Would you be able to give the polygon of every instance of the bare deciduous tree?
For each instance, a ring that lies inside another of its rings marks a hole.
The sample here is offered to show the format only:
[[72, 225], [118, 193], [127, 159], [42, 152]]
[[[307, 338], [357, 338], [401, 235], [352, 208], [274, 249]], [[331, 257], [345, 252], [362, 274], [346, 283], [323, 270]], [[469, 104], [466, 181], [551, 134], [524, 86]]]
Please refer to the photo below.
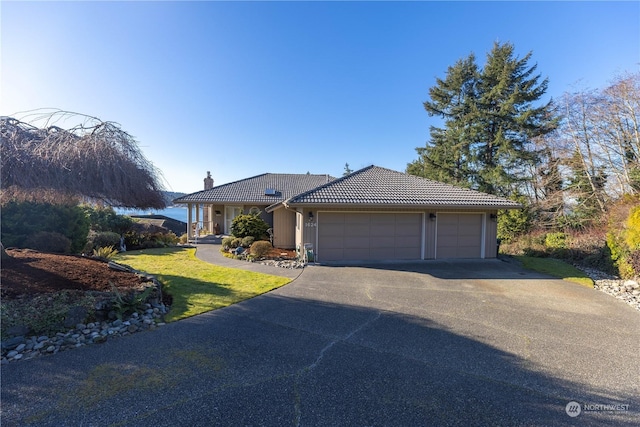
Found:
[[[555, 167], [561, 174], [560, 186], [554, 188], [561, 189], [566, 207], [575, 214], [588, 222], [596, 220], [598, 216], [607, 212], [610, 202], [618, 199], [624, 194], [636, 194], [640, 192], [640, 73], [618, 76], [610, 86], [602, 90], [586, 90], [564, 95], [558, 103], [562, 114], [562, 121], [557, 131], [545, 137], [541, 146], [542, 152], [554, 154], [548, 160], [548, 167], [554, 166], [549, 162], [553, 159], [562, 159], [561, 163]], [[542, 184], [539, 182], [545, 175], [536, 170], [537, 182], [534, 178], [536, 202], [542, 206], [549, 200], [545, 200], [549, 195], [541, 192]], [[553, 201], [551, 205], [561, 206]]]
[[[29, 116], [45, 124], [41, 127], [10, 117], [0, 117], [0, 205], [12, 201], [31, 201], [57, 204], [64, 203], [76, 203], [81, 200], [100, 202], [115, 206], [137, 208], [163, 208], [166, 204], [162, 192], [163, 188], [160, 182], [161, 173], [141, 153], [134, 138], [113, 122], [104, 122], [94, 117], [61, 111], [34, 113]], [[78, 120], [82, 123], [66, 129], [55, 125], [59, 121]], [[4, 259], [8, 256], [0, 242], [0, 253]]]
[[[105, 122], [93, 117], [55, 110], [44, 115], [31, 114], [31, 117], [44, 124], [40, 127], [11, 117], [0, 117], [1, 202], [5, 203], [10, 200], [33, 201], [56, 203], [87, 199], [115, 206], [138, 208], [161, 208], [166, 205], [162, 192], [163, 188], [160, 182], [161, 173], [142, 154], [135, 139], [113, 122]], [[71, 119], [82, 123], [64, 130], [54, 124]]]

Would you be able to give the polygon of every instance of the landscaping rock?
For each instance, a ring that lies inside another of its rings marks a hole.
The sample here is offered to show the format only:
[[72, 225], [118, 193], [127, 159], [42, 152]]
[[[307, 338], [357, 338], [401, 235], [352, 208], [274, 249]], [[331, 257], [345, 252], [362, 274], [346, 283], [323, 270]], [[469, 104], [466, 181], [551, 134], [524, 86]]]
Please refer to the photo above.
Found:
[[65, 332], [58, 332], [51, 338], [43, 335], [30, 337], [18, 336], [2, 341], [2, 364], [11, 363], [21, 360], [27, 360], [40, 356], [81, 347], [85, 345], [98, 344], [114, 338], [153, 329], [166, 324], [161, 321], [169, 309], [161, 302], [158, 307], [153, 309], [147, 308], [142, 314], [136, 313], [126, 320], [117, 319], [111, 323], [105, 321], [88, 323], [74, 322], [75, 329], [70, 329]]
[[72, 306], [68, 311], [65, 317], [63, 324], [64, 328], [71, 328], [78, 324], [83, 323], [86, 319], [88, 315], [87, 309], [81, 306]]
[[638, 310], [640, 310], [640, 291], [636, 290], [640, 286], [636, 280], [622, 280], [614, 276], [595, 270], [579, 266], [579, 268], [587, 274], [594, 282], [594, 289], [601, 291], [623, 301]]
[[24, 336], [16, 336], [3, 341], [1, 343], [0, 347], [2, 351], [8, 350], [12, 350], [19, 346], [19, 345], [24, 343], [26, 341]]

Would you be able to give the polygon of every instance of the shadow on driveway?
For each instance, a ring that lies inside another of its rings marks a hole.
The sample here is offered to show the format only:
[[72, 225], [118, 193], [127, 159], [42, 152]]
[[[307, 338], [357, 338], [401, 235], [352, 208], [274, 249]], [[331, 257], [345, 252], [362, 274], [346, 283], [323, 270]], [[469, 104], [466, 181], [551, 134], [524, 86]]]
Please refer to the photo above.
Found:
[[411, 272], [427, 274], [442, 279], [523, 279], [547, 279], [551, 276], [529, 270], [523, 269], [517, 262], [500, 258], [498, 259], [462, 259], [440, 260], [398, 261], [385, 261], [372, 263], [362, 262], [321, 263], [317, 266], [340, 268], [358, 267], [378, 270]]
[[[396, 426], [439, 425], [458, 426], [515, 425], [539, 425], [636, 426], [638, 421], [637, 356], [628, 347], [600, 355], [604, 360], [594, 365], [600, 371], [591, 379], [584, 377], [585, 357], [575, 357], [575, 366], [561, 366], [577, 354], [595, 350], [590, 343], [538, 338], [517, 345], [531, 348], [509, 351], [487, 344], [488, 336], [459, 333], [428, 314], [415, 315], [373, 307], [290, 296], [284, 288], [235, 305], [146, 332], [34, 360], [2, 366], [2, 426], [66, 426], [85, 425], [164, 426], [258, 425], [269, 426]], [[564, 410], [570, 401], [586, 404], [615, 404], [619, 411], [584, 411], [573, 419]], [[554, 363], [527, 356], [527, 351], [562, 355]], [[605, 348], [618, 338], [601, 335], [590, 337]], [[300, 286], [314, 287], [318, 284], [304, 281], [305, 271]]]

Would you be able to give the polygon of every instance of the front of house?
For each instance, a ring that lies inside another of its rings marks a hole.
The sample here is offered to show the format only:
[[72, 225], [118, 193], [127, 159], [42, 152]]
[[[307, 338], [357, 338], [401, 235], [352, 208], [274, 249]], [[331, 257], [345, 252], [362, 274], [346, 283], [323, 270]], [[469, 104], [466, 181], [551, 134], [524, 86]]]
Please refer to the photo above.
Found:
[[195, 193], [176, 199], [174, 203], [185, 203], [196, 208], [196, 223], [200, 222], [198, 215], [200, 204], [207, 220], [202, 222], [202, 227], [211, 232], [216, 224], [225, 234], [229, 234], [231, 221], [239, 214], [259, 210], [263, 219], [273, 227], [274, 247], [302, 249], [308, 247], [317, 262], [412, 260], [460, 258], [495, 258], [497, 251], [497, 210], [521, 208], [515, 202], [484, 193], [453, 186], [375, 166], [370, 166], [337, 179], [325, 175], [265, 174]]

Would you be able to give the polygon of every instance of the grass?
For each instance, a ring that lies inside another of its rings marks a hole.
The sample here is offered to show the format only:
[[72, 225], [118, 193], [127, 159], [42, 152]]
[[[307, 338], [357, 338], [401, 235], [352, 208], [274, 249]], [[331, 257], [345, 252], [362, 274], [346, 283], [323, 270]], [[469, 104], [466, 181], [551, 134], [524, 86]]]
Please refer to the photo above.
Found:
[[573, 282], [588, 287], [593, 288], [594, 284], [593, 280], [580, 270], [565, 262], [555, 259], [524, 256], [513, 256], [522, 263], [523, 267], [529, 269], [557, 277], [567, 281]]
[[155, 276], [163, 285], [163, 291], [171, 295], [173, 299], [171, 310], [165, 319], [168, 321], [174, 321], [224, 307], [269, 291], [289, 283], [289, 278], [218, 266], [196, 259], [194, 248], [163, 248], [127, 252], [117, 255], [114, 261]]

